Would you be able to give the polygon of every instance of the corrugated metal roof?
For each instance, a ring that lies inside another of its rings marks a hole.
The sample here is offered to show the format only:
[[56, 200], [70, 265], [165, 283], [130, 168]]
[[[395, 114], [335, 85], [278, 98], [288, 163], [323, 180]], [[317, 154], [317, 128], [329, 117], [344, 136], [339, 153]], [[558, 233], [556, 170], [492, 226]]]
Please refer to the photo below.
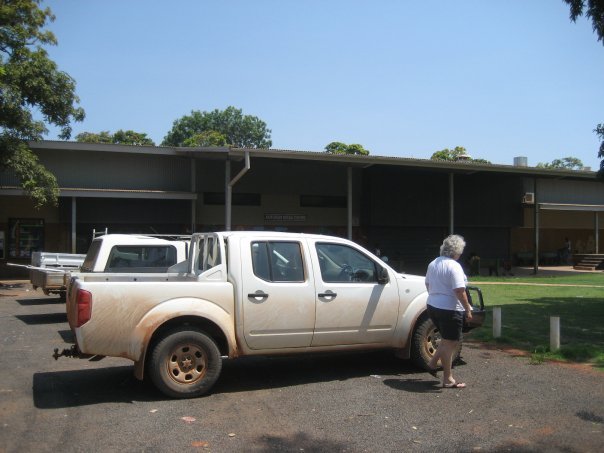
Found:
[[274, 149], [211, 147], [178, 147], [144, 146], [105, 144], [94, 144], [69, 141], [44, 141], [30, 142], [30, 148], [38, 150], [53, 149], [140, 154], [156, 154], [179, 156], [187, 156], [200, 159], [231, 158], [243, 158], [247, 151], [252, 157], [308, 160], [365, 167], [376, 165], [405, 166], [410, 167], [452, 171], [463, 173], [486, 172], [511, 173], [527, 176], [535, 176], [549, 178], [596, 179], [596, 172], [580, 170], [554, 169], [497, 164], [488, 164], [471, 161], [452, 161], [412, 158], [411, 157], [344, 155], [315, 151]]

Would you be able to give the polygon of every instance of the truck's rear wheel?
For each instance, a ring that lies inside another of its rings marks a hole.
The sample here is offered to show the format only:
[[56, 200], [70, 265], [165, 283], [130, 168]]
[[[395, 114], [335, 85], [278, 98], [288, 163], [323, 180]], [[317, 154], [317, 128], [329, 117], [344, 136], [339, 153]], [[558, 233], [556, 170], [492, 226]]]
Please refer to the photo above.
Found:
[[220, 375], [222, 363], [219, 350], [214, 340], [202, 332], [188, 328], [184, 328], [172, 331], [161, 339], [154, 347], [149, 362], [149, 374], [154, 385], [165, 395], [176, 398], [188, 398], [200, 396], [209, 391]]
[[[441, 339], [439, 331], [428, 316], [423, 316], [418, 322], [413, 335], [411, 350], [411, 357], [416, 364], [423, 368], [428, 368], [428, 363], [434, 354], [440, 343]], [[453, 357], [453, 363], [457, 362], [461, 356], [462, 343], [460, 342], [456, 352]]]

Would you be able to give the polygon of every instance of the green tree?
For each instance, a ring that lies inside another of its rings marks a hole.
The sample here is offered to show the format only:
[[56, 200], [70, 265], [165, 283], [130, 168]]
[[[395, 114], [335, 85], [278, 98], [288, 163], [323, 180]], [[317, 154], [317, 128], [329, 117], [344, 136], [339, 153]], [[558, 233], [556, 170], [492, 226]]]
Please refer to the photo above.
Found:
[[601, 142], [599, 149], [598, 156], [601, 159], [600, 166], [598, 173], [599, 178], [604, 180], [604, 123], [600, 123], [593, 131], [598, 135]]
[[109, 131], [102, 131], [99, 133], [83, 132], [76, 135], [74, 139], [78, 142], [87, 143], [100, 143], [109, 144], [113, 143], [113, 137]]
[[[600, 41], [604, 44], [604, 0], [564, 0], [570, 7], [570, 17], [571, 21], [576, 22], [577, 18], [583, 15], [592, 20], [592, 27], [597, 36], [598, 41]], [[600, 179], [604, 180], [604, 123], [600, 123], [594, 131], [602, 141], [599, 149], [598, 156], [601, 160], [598, 175]]]
[[142, 133], [129, 130], [125, 131], [119, 130], [114, 133], [113, 138], [113, 143], [118, 144], [123, 144], [141, 146], [154, 146], [155, 144], [153, 140], [148, 137], [146, 133]]
[[75, 81], [66, 73], [59, 70], [55, 62], [51, 60], [42, 46], [58, 44], [54, 34], [43, 27], [55, 18], [50, 9], [39, 9], [40, 0], [3, 0], [0, 4], [0, 169], [8, 169], [14, 172], [19, 179], [22, 187], [32, 199], [36, 207], [57, 203], [59, 191], [56, 179], [39, 161], [28, 145], [28, 141], [40, 140], [48, 132], [47, 125], [56, 126], [60, 131], [60, 139], [68, 139], [71, 135], [71, 122], [84, 120], [84, 110], [78, 107], [79, 100], [75, 93]]
[[164, 139], [161, 145], [168, 146], [186, 146], [184, 141], [204, 132], [213, 131], [223, 135], [229, 146], [244, 148], [269, 148], [273, 145], [270, 136], [271, 130], [267, 128], [266, 123], [255, 116], [243, 115], [242, 110], [229, 105], [224, 111], [216, 109], [210, 112], [193, 111], [189, 114], [173, 122], [173, 126]]
[[210, 147], [215, 146], [220, 147], [228, 145], [226, 137], [222, 134], [218, 132], [214, 131], [205, 131], [186, 139], [183, 143], [183, 146], [188, 147]]
[[593, 31], [597, 34], [597, 39], [604, 44], [604, 0], [564, 0], [570, 7], [570, 19], [574, 22], [576, 22], [577, 18], [584, 15], [589, 19], [591, 19]]
[[432, 154], [431, 159], [434, 160], [438, 160], [455, 161], [466, 158], [465, 159], [469, 160], [469, 155], [464, 147], [457, 146], [452, 150], [446, 148], [442, 150], [436, 152]]
[[146, 133], [141, 133], [130, 130], [125, 131], [121, 129], [111, 135], [109, 131], [102, 131], [99, 133], [83, 132], [75, 136], [76, 141], [86, 143], [124, 144], [124, 145], [147, 146], [154, 146], [155, 144], [152, 139], [148, 138]]
[[492, 164], [489, 160], [481, 159], [474, 159], [469, 155], [464, 147], [457, 146], [452, 150], [446, 148], [442, 150], [436, 152], [432, 154], [431, 159], [434, 160], [457, 161], [470, 161], [478, 163]]
[[538, 163], [537, 168], [562, 169], [570, 169], [579, 170], [584, 167], [583, 163], [580, 159], [573, 157], [566, 157], [559, 159], [555, 159], [550, 163]]
[[362, 145], [358, 144], [352, 144], [348, 145], [344, 143], [340, 142], [331, 142], [324, 148], [327, 153], [336, 154], [361, 155], [369, 155], [370, 151], [365, 149]]

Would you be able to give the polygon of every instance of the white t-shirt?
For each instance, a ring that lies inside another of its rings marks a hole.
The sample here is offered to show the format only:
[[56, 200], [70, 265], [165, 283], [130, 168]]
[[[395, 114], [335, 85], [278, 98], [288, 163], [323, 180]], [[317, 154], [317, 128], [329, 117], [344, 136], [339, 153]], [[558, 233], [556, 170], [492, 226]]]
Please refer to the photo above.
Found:
[[427, 303], [434, 307], [449, 310], [464, 311], [464, 308], [455, 295], [454, 289], [461, 288], [465, 288], [467, 279], [461, 266], [455, 259], [442, 256], [437, 258], [430, 263], [426, 274], [425, 281], [428, 286], [428, 291], [429, 295]]

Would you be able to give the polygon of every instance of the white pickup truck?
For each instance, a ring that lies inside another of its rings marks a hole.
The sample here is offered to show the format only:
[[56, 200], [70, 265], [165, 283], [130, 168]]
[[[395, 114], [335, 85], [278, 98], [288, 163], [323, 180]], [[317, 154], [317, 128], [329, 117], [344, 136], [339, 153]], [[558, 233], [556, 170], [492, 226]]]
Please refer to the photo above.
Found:
[[31, 283], [34, 289], [41, 288], [45, 295], [57, 294], [64, 298], [67, 285], [71, 276], [79, 272], [143, 273], [156, 272], [164, 272], [172, 265], [187, 259], [187, 255], [189, 240], [184, 241], [185, 236], [169, 235], [165, 237], [128, 234], [106, 234], [95, 236], [86, 255], [43, 252], [35, 252], [32, 256], [32, 265], [25, 266], [17, 265], [29, 269]]
[[[141, 380], [146, 374], [165, 395], [179, 398], [199, 396], [207, 392], [219, 377], [223, 356], [231, 357], [386, 348], [394, 349], [401, 358], [413, 358], [421, 365], [428, 361], [439, 341], [438, 333], [426, 314], [427, 295], [423, 277], [399, 274], [377, 257], [351, 241], [329, 236], [290, 233], [252, 231], [193, 234], [189, 259], [172, 267], [164, 274], [144, 274], [80, 273], [73, 278], [68, 289], [67, 312], [69, 324], [75, 335], [76, 345], [54, 355], [97, 359], [103, 356], [123, 357], [135, 361], [134, 375]], [[474, 319], [481, 324], [479, 311], [484, 314], [481, 295]]]

